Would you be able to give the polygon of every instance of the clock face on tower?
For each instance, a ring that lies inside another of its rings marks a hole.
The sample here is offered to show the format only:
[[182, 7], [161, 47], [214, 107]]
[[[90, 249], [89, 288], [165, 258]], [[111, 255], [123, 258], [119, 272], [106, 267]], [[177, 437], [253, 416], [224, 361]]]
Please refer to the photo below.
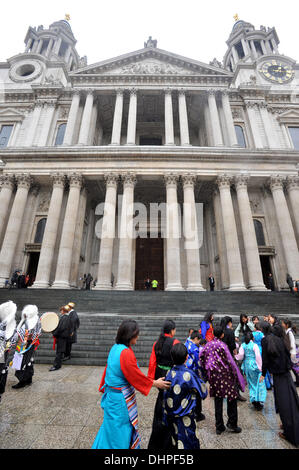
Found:
[[284, 62], [277, 60], [270, 60], [263, 63], [260, 68], [259, 71], [264, 78], [271, 82], [282, 84], [286, 83], [290, 81], [294, 78], [294, 71], [291, 66]]

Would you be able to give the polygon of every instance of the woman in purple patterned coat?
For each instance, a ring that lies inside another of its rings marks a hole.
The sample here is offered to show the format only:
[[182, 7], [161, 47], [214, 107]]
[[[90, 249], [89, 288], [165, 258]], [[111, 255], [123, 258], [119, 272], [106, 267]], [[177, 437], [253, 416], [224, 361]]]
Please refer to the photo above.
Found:
[[200, 354], [201, 367], [205, 370], [210, 387], [210, 396], [214, 398], [215, 408], [216, 434], [220, 434], [226, 430], [223, 419], [223, 399], [227, 397], [227, 414], [228, 416], [227, 429], [232, 432], [238, 433], [242, 431], [238, 424], [238, 414], [237, 407], [238, 389], [245, 390], [245, 382], [226, 344], [221, 340], [225, 335], [221, 326], [214, 327], [214, 339], [207, 343]]

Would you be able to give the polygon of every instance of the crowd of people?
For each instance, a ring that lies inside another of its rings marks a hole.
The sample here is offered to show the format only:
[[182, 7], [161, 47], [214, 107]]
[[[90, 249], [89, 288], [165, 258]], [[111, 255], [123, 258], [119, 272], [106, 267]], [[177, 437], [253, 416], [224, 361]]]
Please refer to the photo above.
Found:
[[[104, 418], [93, 444], [92, 449], [127, 449], [140, 448], [140, 437], [138, 429], [138, 414], [135, 389], [147, 396], [153, 386], [158, 389], [148, 450], [199, 449], [200, 445], [197, 422], [205, 420], [204, 401], [209, 393], [214, 402], [215, 431], [218, 436], [226, 430], [233, 433], [242, 433], [238, 417], [238, 401], [247, 401], [241, 394], [248, 387], [249, 399], [255, 413], [263, 410], [269, 391], [273, 390], [275, 409], [281, 420], [279, 436], [299, 447], [299, 397], [296, 389], [299, 385], [299, 349], [295, 342], [296, 327], [289, 318], [280, 319], [271, 313], [262, 318], [241, 314], [237, 328], [233, 329], [232, 317], [222, 317], [220, 323], [215, 323], [213, 313], [208, 313], [197, 328], [190, 328], [185, 344], [176, 339], [176, 326], [174, 320], [166, 320], [159, 336], [152, 346], [147, 376], [140, 370], [132, 348], [139, 339], [139, 326], [135, 320], [124, 320], [118, 330], [114, 346], [110, 350], [98, 391], [103, 393], [101, 405], [104, 411]], [[35, 352], [38, 346], [43, 324], [36, 305], [27, 305], [23, 308], [20, 323], [16, 324], [16, 303], [9, 301], [0, 305], [0, 400], [5, 391], [9, 367], [14, 368], [17, 381], [11, 388], [18, 389], [32, 384]], [[63, 361], [70, 359], [72, 346], [77, 340], [77, 331], [80, 321], [73, 302], [61, 307], [57, 326], [52, 331], [56, 353], [51, 372], [60, 369]], [[223, 412], [224, 400], [227, 408], [227, 421], [225, 424]]]
[[[93, 444], [93, 449], [127, 449], [140, 447], [140, 438], [138, 430], [138, 416], [135, 389], [147, 396], [153, 386], [158, 389], [148, 450], [200, 449], [200, 445], [197, 422], [205, 420], [203, 403], [208, 394], [214, 399], [215, 427], [217, 435], [221, 435], [226, 430], [233, 433], [243, 432], [238, 421], [238, 400], [247, 401], [241, 394], [248, 385], [249, 399], [255, 412], [260, 412], [263, 408], [269, 391], [273, 389], [275, 409], [281, 420], [279, 437], [288, 441], [295, 446], [299, 446], [299, 397], [296, 389], [299, 385], [299, 351], [295, 341], [296, 328], [288, 318], [280, 320], [274, 315], [267, 315], [260, 319], [254, 315], [251, 320], [246, 314], [240, 314], [240, 321], [236, 329], [232, 329], [232, 318], [228, 316], [222, 318], [220, 324], [214, 324], [214, 314], [207, 314], [198, 328], [190, 329], [185, 345], [176, 338], [176, 323], [171, 320], [165, 321], [160, 335], [152, 348], [147, 376], [139, 368], [132, 347], [137, 342], [139, 335], [139, 326], [134, 320], [125, 320], [119, 328], [115, 344], [110, 351], [99, 389], [103, 394], [101, 405], [104, 411], [103, 421]], [[223, 409], [224, 398], [226, 400], [228, 421], [224, 424]]]
[[[19, 324], [17, 326], [16, 319], [17, 305], [11, 300], [0, 305], [0, 403], [6, 387], [8, 373], [10, 365], [15, 371], [15, 376], [18, 380], [16, 384], [12, 385], [12, 389], [20, 389], [32, 384], [32, 380], [34, 373], [34, 367], [35, 353], [40, 343], [39, 339], [42, 333], [42, 317], [40, 318], [37, 305], [27, 305], [23, 308]], [[49, 371], [54, 371], [60, 369], [63, 361], [71, 358], [71, 352], [72, 346], [77, 340], [77, 330], [80, 325], [80, 321], [76, 311], [74, 310], [75, 304], [71, 302], [60, 309], [60, 317], [57, 316], [57, 326], [52, 332], [54, 341], [52, 349], [56, 349], [56, 354], [53, 365]]]

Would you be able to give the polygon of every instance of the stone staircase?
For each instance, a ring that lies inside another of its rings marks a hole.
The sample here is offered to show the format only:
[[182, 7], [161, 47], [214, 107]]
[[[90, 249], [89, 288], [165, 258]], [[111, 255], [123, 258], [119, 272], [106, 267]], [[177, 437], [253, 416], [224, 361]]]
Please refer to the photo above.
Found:
[[[234, 327], [237, 326], [240, 313], [255, 314], [261, 317], [265, 313], [274, 313], [280, 317], [287, 316], [293, 319], [299, 327], [299, 298], [287, 292], [227, 292], [223, 291], [209, 292], [191, 292], [103, 291], [18, 289], [0, 289], [0, 303], [10, 300], [15, 301], [18, 306], [18, 316], [26, 304], [31, 303], [37, 305], [41, 314], [47, 311], [58, 311], [59, 307], [71, 301], [76, 302], [76, 309], [79, 315], [81, 324], [78, 333], [78, 343], [73, 345], [72, 358], [67, 364], [102, 366], [106, 364], [107, 355], [114, 341], [118, 327], [125, 318], [135, 318], [140, 328], [140, 335], [137, 345], [133, 348], [140, 366], [147, 366], [153, 343], [159, 335], [163, 323], [166, 318], [171, 318], [176, 322], [177, 330], [176, 338], [185, 342], [190, 327], [198, 328], [206, 312], [214, 312], [215, 321], [219, 320], [224, 315], [232, 315]], [[36, 362], [48, 364], [53, 363], [55, 353], [52, 348], [53, 338], [51, 334], [43, 334], [40, 340], [40, 345], [37, 351]]]

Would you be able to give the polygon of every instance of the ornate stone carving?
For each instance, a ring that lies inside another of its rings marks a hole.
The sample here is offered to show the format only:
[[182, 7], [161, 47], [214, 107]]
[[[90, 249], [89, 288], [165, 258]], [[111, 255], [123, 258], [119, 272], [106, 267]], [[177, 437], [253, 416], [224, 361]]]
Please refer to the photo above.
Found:
[[174, 173], [166, 173], [168, 174], [164, 174], [164, 181], [167, 187], [168, 186], [177, 186], [178, 178], [179, 180], [179, 175]]
[[121, 175], [121, 179], [123, 183], [124, 186], [132, 186], [134, 187], [137, 182], [137, 179], [135, 173], [130, 173], [124, 173]]
[[234, 180], [236, 188], [247, 188], [248, 182], [250, 178], [250, 175], [240, 174], [234, 178]]
[[146, 42], [144, 42], [144, 48], [156, 48], [157, 46], [157, 40], [153, 40], [151, 35]]
[[294, 189], [298, 190], [299, 188], [299, 176], [297, 175], [291, 175], [293, 176], [288, 176], [286, 182], [287, 183], [286, 186], [288, 191]]
[[154, 60], [145, 61], [136, 63], [129, 64], [124, 66], [120, 69], [113, 71], [113, 73], [127, 74], [148, 75], [176, 75], [180, 74], [182, 75], [191, 74], [192, 72], [187, 70], [182, 67], [166, 63], [159, 62]]
[[106, 183], [107, 188], [108, 186], [117, 187], [119, 180], [119, 174], [115, 173], [110, 173], [105, 175], [104, 174], [104, 179]]
[[14, 189], [15, 184], [15, 180], [14, 175], [2, 174], [0, 177], [0, 188], [8, 188], [12, 190]]
[[183, 187], [187, 187], [190, 186], [194, 187], [194, 186], [196, 183], [197, 179], [197, 175], [193, 173], [186, 173], [181, 176], [182, 184], [183, 182]]
[[77, 187], [81, 188], [83, 185], [83, 178], [81, 174], [75, 173], [71, 173], [73, 174], [68, 175], [69, 185], [71, 187]]
[[230, 188], [232, 182], [232, 178], [230, 175], [224, 174], [222, 174], [217, 177], [216, 182], [219, 188]]
[[269, 180], [269, 185], [271, 190], [283, 189], [285, 178], [283, 175], [273, 175], [275, 176], [271, 176]]
[[53, 187], [57, 186], [60, 187], [64, 187], [66, 183], [66, 176], [63, 174], [57, 173], [53, 173], [51, 176], [52, 181], [53, 185]]
[[256, 213], [261, 212], [261, 201], [259, 199], [255, 198], [251, 198], [249, 202], [250, 202], [251, 210], [253, 214]]
[[31, 185], [33, 184], [33, 179], [31, 175], [29, 174], [20, 174], [15, 176], [18, 188], [23, 187], [21, 188], [25, 188], [29, 190]]
[[243, 120], [243, 109], [240, 107], [233, 107], [231, 108], [232, 112], [233, 119], [238, 120]]

